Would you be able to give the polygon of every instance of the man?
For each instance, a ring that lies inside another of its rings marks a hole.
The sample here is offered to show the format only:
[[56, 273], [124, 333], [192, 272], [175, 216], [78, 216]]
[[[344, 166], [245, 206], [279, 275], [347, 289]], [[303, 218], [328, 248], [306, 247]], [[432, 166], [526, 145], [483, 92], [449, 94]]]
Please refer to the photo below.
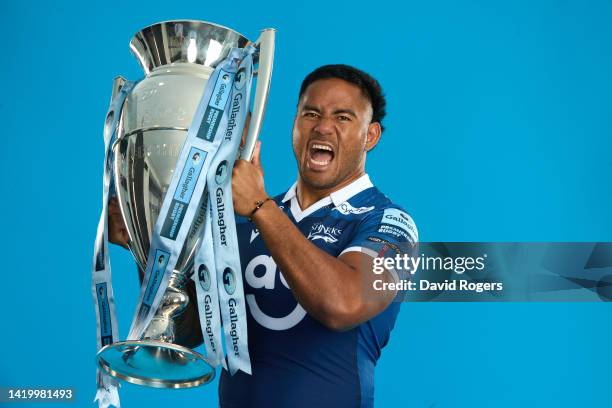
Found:
[[[367, 74], [349, 66], [332, 65], [319, 68], [307, 76], [302, 84], [293, 129], [293, 148], [298, 167], [298, 182], [284, 194], [267, 201], [258, 145], [251, 163], [239, 160], [234, 169], [232, 187], [236, 214], [252, 218], [252, 224], [240, 221], [237, 226], [248, 308], [249, 347], [253, 373], [251, 377], [240, 372], [233, 376], [223, 371], [220, 382], [220, 403], [222, 407], [367, 407], [373, 405], [374, 368], [382, 347], [386, 344], [399, 309], [399, 303], [392, 303], [394, 293], [387, 291], [373, 297], [366, 296], [368, 288], [377, 276], [372, 273], [372, 252], [364, 248], [379, 250], [381, 241], [393, 246], [405, 242], [416, 242], [417, 234], [411, 219], [373, 186], [365, 172], [366, 155], [380, 140], [385, 101], [378, 83]], [[391, 274], [384, 274], [384, 280], [392, 281]]]
[[237, 228], [247, 305], [248, 337], [253, 375], [238, 372], [233, 376], [223, 369], [220, 380], [219, 397], [221, 407], [369, 407], [373, 405], [374, 369], [382, 348], [386, 345], [399, 310], [399, 303], [393, 301], [396, 292], [386, 291], [369, 296], [374, 279], [390, 282], [395, 278], [388, 271], [381, 275], [372, 274], [373, 258], [386, 250], [400, 251], [403, 244], [413, 244], [418, 240], [416, 229], [410, 217], [373, 186], [365, 172], [366, 155], [378, 144], [383, 128], [381, 123], [385, 113], [385, 101], [378, 82], [365, 73], [347, 65], [328, 65], [316, 69], [303, 80], [293, 127], [293, 148], [298, 167], [298, 181], [285, 193], [269, 200], [265, 187], [258, 143], [251, 162], [239, 161], [234, 166], [232, 184], [235, 213], [246, 218], [238, 218]]

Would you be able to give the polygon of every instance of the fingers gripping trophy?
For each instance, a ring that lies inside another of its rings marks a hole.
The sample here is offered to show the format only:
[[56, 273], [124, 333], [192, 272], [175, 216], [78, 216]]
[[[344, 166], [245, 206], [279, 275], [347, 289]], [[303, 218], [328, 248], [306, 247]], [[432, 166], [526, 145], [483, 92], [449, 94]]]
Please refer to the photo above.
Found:
[[[164, 388], [186, 388], [208, 383], [214, 378], [216, 365], [227, 366], [232, 374], [239, 370], [250, 373], [247, 342], [245, 307], [231, 196], [231, 176], [234, 161], [238, 158], [250, 159], [261, 127], [271, 78], [275, 33], [273, 29], [265, 29], [254, 43], [232, 29], [201, 21], [168, 21], [146, 27], [131, 38], [130, 47], [144, 71], [145, 77], [136, 83], [117, 76], [113, 84], [112, 98], [104, 129], [106, 151], [104, 169], [103, 209], [98, 227], [92, 271], [92, 287], [98, 324], [98, 399], [102, 405], [113, 404], [118, 379], [138, 384]], [[117, 203], [129, 237], [129, 248], [144, 275], [138, 304], [127, 340], [119, 341], [108, 255], [108, 201]], [[190, 300], [185, 288], [190, 278], [196, 281], [198, 307], [207, 357], [176, 343], [175, 320], [185, 309]], [[250, 97], [252, 76], [257, 77], [254, 98]], [[246, 140], [241, 147], [242, 131], [248, 121]], [[251, 98], [253, 103], [251, 120], [246, 121]]]

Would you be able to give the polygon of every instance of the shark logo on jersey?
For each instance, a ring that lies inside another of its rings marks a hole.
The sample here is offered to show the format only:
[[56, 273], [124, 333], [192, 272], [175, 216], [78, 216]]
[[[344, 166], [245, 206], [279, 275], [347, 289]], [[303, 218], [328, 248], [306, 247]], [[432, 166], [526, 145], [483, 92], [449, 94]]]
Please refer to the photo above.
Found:
[[327, 243], [330, 244], [338, 242], [338, 238], [341, 234], [343, 230], [333, 227], [327, 227], [321, 223], [318, 223], [313, 225], [306, 239], [313, 241], [318, 240], [322, 240]]
[[374, 209], [375, 208], [374, 206], [366, 207], [361, 207], [357, 208], [353, 207], [348, 201], [342, 203], [333, 209], [344, 215], [349, 215], [353, 214], [356, 215], [365, 213], [370, 211]]

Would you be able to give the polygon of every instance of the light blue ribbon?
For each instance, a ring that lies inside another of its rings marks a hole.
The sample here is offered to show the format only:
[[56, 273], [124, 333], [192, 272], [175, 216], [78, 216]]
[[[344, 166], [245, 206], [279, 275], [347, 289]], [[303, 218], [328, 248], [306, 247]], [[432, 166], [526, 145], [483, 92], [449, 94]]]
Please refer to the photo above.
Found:
[[[105, 151], [103, 178], [103, 187], [102, 210], [97, 229], [92, 266], [92, 291], [96, 313], [97, 327], [97, 345], [98, 349], [106, 345], [117, 341], [119, 337], [112, 282], [110, 259], [108, 255], [108, 204], [112, 183], [112, 148], [117, 136], [118, 125], [123, 105], [128, 95], [135, 85], [135, 82], [126, 81], [111, 102], [106, 118], [104, 131]], [[113, 405], [119, 407], [118, 384], [116, 380], [98, 370], [97, 375], [97, 391], [94, 401], [99, 401], [99, 406], [103, 408]]]
[[200, 199], [204, 191], [208, 171], [213, 158], [223, 138], [220, 130], [226, 127], [227, 120], [226, 111], [235, 73], [238, 69], [236, 60], [240, 57], [240, 50], [232, 50], [229, 57], [217, 67], [210, 77], [189, 129], [188, 134], [178, 158], [171, 182], [167, 191], [153, 232], [139, 301], [127, 339], [140, 339], [154, 316], [168, 286], [168, 282], [182, 249], [192, 221], [197, 212]]
[[212, 208], [208, 193], [205, 198], [207, 202], [206, 211], [206, 215], [200, 243], [194, 258], [194, 273], [193, 278], [196, 283], [196, 288], [199, 316], [206, 353], [210, 364], [215, 367], [222, 365], [226, 368], [221, 337], [221, 322], [217, 286], [217, 279], [214, 248], [214, 243], [212, 234], [211, 215]]
[[[248, 355], [245, 311], [231, 194], [231, 173], [240, 141], [240, 135], [248, 109], [252, 71], [252, 60], [253, 46], [245, 49], [232, 49], [229, 55], [215, 70], [209, 79], [189, 130], [153, 231], [140, 298], [133, 320], [128, 339], [140, 339], [154, 316], [166, 290], [171, 275], [180, 254], [193, 219], [197, 214], [200, 199], [208, 181], [213, 213], [207, 212], [207, 223], [212, 226], [214, 257], [217, 279], [228, 269], [234, 272], [235, 294], [232, 300], [224, 298], [223, 293], [219, 293], [219, 301], [223, 306], [226, 301], [233, 306], [220, 308], [224, 323], [228, 361], [232, 373], [239, 369], [250, 373], [250, 360]], [[221, 199], [223, 211], [216, 207], [218, 190], [224, 195]], [[217, 341], [215, 354], [208, 355], [218, 361], [219, 346]], [[213, 184], [219, 184], [212, 194]], [[211, 302], [212, 308], [216, 306], [216, 302]]]
[[222, 317], [228, 366], [232, 375], [239, 370], [251, 375], [251, 368], [248, 347], [245, 302], [238, 244], [232, 198], [231, 177], [241, 139], [241, 134], [248, 111], [252, 77], [254, 48], [247, 47], [233, 85], [229, 111], [229, 119], [222, 143], [214, 159], [207, 177], [207, 188], [212, 210], [207, 213], [208, 217], [206, 223], [212, 226], [219, 305]]
[[[238, 369], [251, 374], [247, 342], [245, 305], [231, 191], [231, 174], [236, 157], [249, 105], [253, 68], [252, 56], [256, 49], [251, 46], [244, 49], [232, 49], [226, 59], [220, 63], [210, 77], [195, 113], [154, 228], [139, 300], [127, 339], [141, 339], [160, 305], [193, 220], [197, 216], [201, 197], [208, 201], [205, 224], [194, 261], [200, 316], [208, 358], [213, 365], [225, 364], [221, 339], [221, 318], [222, 316], [229, 369], [233, 375]], [[119, 120], [125, 99], [135, 86], [135, 82], [126, 82], [111, 103], [105, 126], [105, 159], [102, 215], [99, 222], [94, 252], [92, 288], [96, 309], [99, 348], [119, 340], [108, 253], [108, 198], [113, 186], [112, 165], [112, 147], [116, 140]], [[118, 382], [98, 370], [98, 388], [96, 399], [101, 407], [112, 405], [119, 407]], [[203, 264], [209, 273], [198, 273]], [[208, 198], [205, 190], [208, 182]]]

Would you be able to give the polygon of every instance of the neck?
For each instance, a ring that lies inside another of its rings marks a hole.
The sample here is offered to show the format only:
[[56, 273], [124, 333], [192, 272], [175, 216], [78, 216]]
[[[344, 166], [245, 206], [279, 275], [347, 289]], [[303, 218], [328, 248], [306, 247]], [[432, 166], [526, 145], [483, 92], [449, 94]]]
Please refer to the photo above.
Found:
[[328, 196], [332, 193], [341, 189], [356, 180], [366, 173], [362, 168], [361, 170], [355, 173], [343, 181], [332, 187], [319, 189], [308, 184], [300, 177], [298, 177], [296, 195], [301, 209], [304, 210], [323, 198]]

